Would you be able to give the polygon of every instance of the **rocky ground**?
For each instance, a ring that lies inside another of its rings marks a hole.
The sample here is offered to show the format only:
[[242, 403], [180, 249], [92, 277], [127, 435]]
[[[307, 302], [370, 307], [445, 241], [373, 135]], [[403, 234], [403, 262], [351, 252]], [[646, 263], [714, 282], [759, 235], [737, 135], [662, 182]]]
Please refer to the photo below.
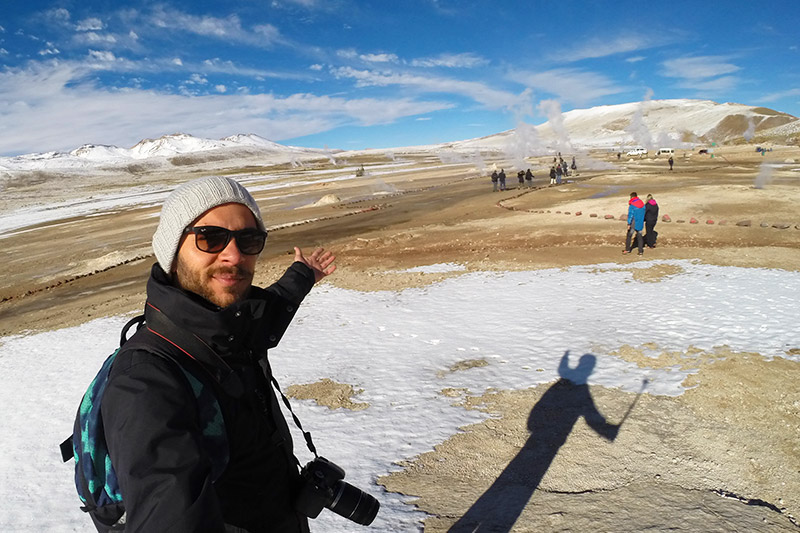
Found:
[[[290, 189], [254, 189], [271, 232], [256, 281], [264, 285], [277, 277], [291, 260], [292, 247], [326, 246], [337, 252], [339, 269], [327, 282], [358, 290], [390, 290], [432, 283], [449, 274], [383, 273], [428, 264], [457, 261], [471, 270], [520, 270], [615, 262], [623, 264], [644, 260], [689, 259], [720, 265], [797, 270], [800, 263], [800, 148], [779, 148], [763, 156], [749, 146], [718, 148], [713, 157], [678, 151], [673, 172], [663, 158], [617, 159], [616, 154], [597, 154], [563, 185], [549, 188], [545, 174], [552, 158], [531, 158], [535, 189], [517, 188], [516, 171], [509, 171], [508, 191], [492, 193], [489, 180], [469, 164], [439, 164], [427, 154], [406, 155], [413, 164], [401, 171], [370, 175], [369, 167], [387, 160], [365, 156], [348, 162], [367, 166], [366, 176], [340, 182], [287, 171], [284, 179], [304, 182]], [[693, 387], [675, 399], [594, 387], [590, 391], [599, 412], [623, 412], [636, 400], [636, 411], [612, 445], [598, 438], [569, 402], [586, 392], [561, 381], [521, 391], [495, 390], [478, 397], [454, 391], [454, 402], [495, 415], [406, 464], [403, 471], [379, 480], [390, 490], [416, 496], [419, 507], [432, 515], [425, 525], [426, 531], [448, 531], [484, 494], [480, 504], [506, 517], [520, 514], [516, 524], [495, 520], [493, 531], [797, 531], [800, 506], [800, 394], [793, 377], [800, 364], [784, 359], [768, 360], [757, 353], [664, 353], [658, 361], [643, 357], [640, 347], [621, 347], [619, 356], [642, 365], [689, 365], [700, 370], [685, 383]], [[0, 336], [71, 326], [101, 316], [140, 309], [144, 300], [144, 283], [153, 260], [148, 243], [157, 222], [158, 206], [119, 209], [114, 213], [43, 223], [4, 238], [4, 257], [0, 287]], [[622, 255], [628, 193], [653, 194], [670, 221], [660, 221], [658, 248], [647, 249], [643, 258]], [[535, 405], [554, 423], [572, 429], [556, 457], [547, 453], [556, 443], [531, 443], [526, 423]], [[334, 398], [320, 388], [319, 401], [354, 408], [346, 385], [337, 385]], [[14, 183], [7, 191], [22, 198], [47, 185], [33, 179]], [[519, 480], [515, 467], [546, 464], [538, 481]], [[656, 264], [640, 274], [656, 284], [670, 267]], [[254, 184], [271, 169], [257, 166], [246, 170]], [[187, 179], [191, 171], [148, 179], [166, 182]], [[552, 397], [559, 398], [559, 409], [547, 409]], [[461, 520], [453, 531], [470, 531]]]

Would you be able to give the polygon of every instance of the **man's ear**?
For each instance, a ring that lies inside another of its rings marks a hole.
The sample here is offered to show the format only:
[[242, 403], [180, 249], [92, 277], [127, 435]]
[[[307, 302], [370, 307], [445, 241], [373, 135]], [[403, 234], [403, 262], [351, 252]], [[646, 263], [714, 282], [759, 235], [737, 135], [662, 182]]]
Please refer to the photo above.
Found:
[[172, 263], [170, 272], [168, 274], [173, 281], [175, 278], [175, 273], [177, 272], [180, 252], [185, 242], [189, 235], [184, 233], [181, 237], [176, 248]]

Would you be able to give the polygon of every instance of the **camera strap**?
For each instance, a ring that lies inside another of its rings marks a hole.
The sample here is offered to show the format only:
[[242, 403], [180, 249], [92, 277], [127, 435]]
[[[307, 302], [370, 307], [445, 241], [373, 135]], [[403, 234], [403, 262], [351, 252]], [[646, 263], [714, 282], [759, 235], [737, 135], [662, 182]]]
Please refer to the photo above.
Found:
[[[314, 444], [310, 432], [304, 430], [299, 419], [294, 412], [287, 397], [283, 393], [279, 384], [272, 373], [271, 366], [267, 360], [265, 369], [273, 386], [277, 391], [286, 407], [287, 407], [291, 414], [295, 424], [300, 430], [306, 442], [308, 448], [316, 459], [318, 455]], [[295, 460], [300, 466], [300, 463], [295, 456]]]

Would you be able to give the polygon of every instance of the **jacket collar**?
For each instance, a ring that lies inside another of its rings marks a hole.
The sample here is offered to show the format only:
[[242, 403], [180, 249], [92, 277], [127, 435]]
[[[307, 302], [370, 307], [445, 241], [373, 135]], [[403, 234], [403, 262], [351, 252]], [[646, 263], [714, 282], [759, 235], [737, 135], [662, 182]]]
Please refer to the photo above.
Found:
[[263, 289], [253, 287], [248, 298], [224, 308], [220, 308], [197, 295], [174, 286], [170, 279], [157, 262], [153, 266], [147, 285], [147, 298], [148, 304], [164, 314], [177, 326], [196, 336], [222, 357], [236, 356], [246, 352], [251, 352], [259, 356], [266, 352], [266, 344], [263, 336], [257, 333], [265, 331], [265, 310], [266, 304], [262, 296]]
[[639, 197], [634, 197], [636, 198], [631, 198], [629, 201], [629, 205], [633, 205], [634, 207], [639, 208], [644, 207], [644, 203], [643, 202]]

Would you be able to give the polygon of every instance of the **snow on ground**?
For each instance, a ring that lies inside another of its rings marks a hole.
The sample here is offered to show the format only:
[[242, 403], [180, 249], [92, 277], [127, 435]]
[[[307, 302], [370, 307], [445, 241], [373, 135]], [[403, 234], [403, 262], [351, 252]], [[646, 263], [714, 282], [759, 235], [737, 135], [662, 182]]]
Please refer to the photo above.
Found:
[[[643, 369], [609, 354], [624, 344], [654, 343], [661, 350], [685, 350], [690, 346], [706, 349], [726, 344], [734, 351], [756, 351], [768, 357], [784, 356], [800, 336], [800, 272], [711, 266], [684, 261], [667, 261], [682, 271], [655, 283], [636, 282], [631, 270], [612, 264], [522, 272], [467, 273], [424, 288], [367, 293], [320, 285], [309, 295], [281, 343], [270, 355], [277, 380], [285, 387], [330, 378], [363, 391], [353, 400], [370, 404], [364, 411], [332, 410], [309, 401], [291, 402], [306, 428], [311, 431], [320, 454], [344, 467], [348, 482], [378, 497], [382, 508], [370, 531], [420, 531], [422, 516], [399, 495], [384, 493], [375, 479], [398, 468], [396, 462], [430, 450], [466, 425], [480, 420], [487, 415], [452, 406], [453, 400], [438, 393], [445, 388], [467, 388], [477, 395], [489, 388], [520, 389], [556, 380], [559, 361], [568, 350], [573, 367], [584, 352], [597, 355], [597, 365], [588, 383], [638, 392], [645, 377], [651, 380], [646, 393], [671, 396], [683, 393], [681, 383], [687, 372], [676, 369]], [[92, 531], [89, 518], [80, 511], [72, 480], [73, 464], [61, 464], [57, 445], [70, 434], [79, 399], [106, 356], [114, 350], [119, 330], [128, 317], [102, 318], [74, 328], [0, 339], [0, 400], [5, 425], [0, 436], [0, 531]], [[312, 524], [312, 531], [351, 532], [359, 527], [326, 510]], [[451, 365], [476, 358], [489, 363], [485, 366], [450, 372]], [[295, 449], [302, 463], [312, 458], [295, 431]], [[455, 270], [453, 264], [431, 265], [425, 271]], [[630, 268], [647, 268], [655, 262], [640, 262]]]

